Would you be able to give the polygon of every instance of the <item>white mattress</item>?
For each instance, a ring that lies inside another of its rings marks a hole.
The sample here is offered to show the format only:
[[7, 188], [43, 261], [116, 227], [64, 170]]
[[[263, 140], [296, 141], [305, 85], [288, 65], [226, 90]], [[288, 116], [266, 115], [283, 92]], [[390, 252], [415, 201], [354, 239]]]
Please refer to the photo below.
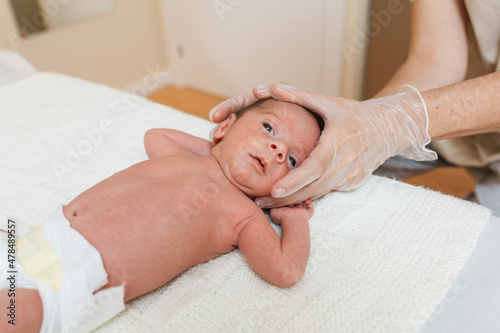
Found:
[[[142, 297], [127, 303], [127, 310], [100, 328], [98, 332], [118, 332], [124, 329], [150, 331], [201, 331], [206, 332], [263, 331], [416, 332], [443, 300], [474, 248], [483, 227], [490, 216], [490, 211], [480, 206], [434, 192], [383, 178], [371, 177], [361, 188], [347, 193], [335, 192], [315, 201], [315, 213], [311, 220], [311, 257], [303, 280], [291, 289], [280, 289], [265, 282], [254, 273], [238, 250], [188, 270], [166, 285]], [[48, 73], [39, 73], [0, 88], [0, 186], [0, 226], [5, 227], [7, 218], [15, 219], [19, 235], [25, 233], [29, 227], [38, 225], [62, 202], [67, 202], [84, 190], [117, 171], [147, 158], [142, 145], [145, 130], [155, 127], [174, 128], [207, 138], [213, 125], [206, 121], [104, 86], [65, 76]]]

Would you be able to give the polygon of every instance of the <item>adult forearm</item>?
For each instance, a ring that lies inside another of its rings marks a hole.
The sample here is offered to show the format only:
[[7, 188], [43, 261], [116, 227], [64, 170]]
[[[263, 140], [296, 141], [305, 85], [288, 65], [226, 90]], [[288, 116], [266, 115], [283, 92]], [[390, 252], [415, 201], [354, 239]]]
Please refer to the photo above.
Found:
[[426, 104], [429, 117], [429, 133], [433, 141], [434, 140], [457, 137], [500, 130], [500, 70], [491, 74], [440, 88], [430, 90], [422, 93], [424, 99]]
[[464, 76], [464, 72], [455, 68], [446, 68], [443, 64], [438, 64], [428, 61], [422, 61], [415, 59], [410, 59], [403, 64], [396, 72], [390, 80], [374, 97], [375, 98], [396, 94], [400, 91], [402, 85], [409, 84], [415, 87], [420, 91], [424, 91], [449, 85], [457, 82], [463, 80]]
[[410, 84], [419, 90], [424, 91], [452, 84], [463, 80], [467, 71], [468, 45], [467, 34], [468, 20], [463, 0], [441, 0], [437, 1], [425, 0], [412, 3], [410, 43], [407, 59], [388, 83], [375, 97], [380, 97], [398, 93], [400, 88], [404, 84]]

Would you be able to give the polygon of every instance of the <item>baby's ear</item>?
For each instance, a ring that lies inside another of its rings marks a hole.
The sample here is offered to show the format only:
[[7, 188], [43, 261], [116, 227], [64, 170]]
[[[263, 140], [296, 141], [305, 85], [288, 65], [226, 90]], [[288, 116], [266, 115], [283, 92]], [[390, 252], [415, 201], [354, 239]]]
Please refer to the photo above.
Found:
[[224, 138], [227, 133], [229, 129], [237, 118], [235, 114], [231, 114], [227, 119], [222, 122], [216, 127], [214, 129], [212, 133], [211, 134], [212, 139], [215, 144], [217, 144]]

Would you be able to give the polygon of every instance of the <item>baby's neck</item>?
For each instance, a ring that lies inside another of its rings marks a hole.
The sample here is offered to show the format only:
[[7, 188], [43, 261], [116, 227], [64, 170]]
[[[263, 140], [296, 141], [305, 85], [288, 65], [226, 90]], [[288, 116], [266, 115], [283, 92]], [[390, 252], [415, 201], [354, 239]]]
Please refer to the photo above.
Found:
[[215, 163], [218, 169], [223, 176], [224, 174], [225, 179], [232, 185], [242, 193], [252, 200], [254, 200], [254, 197], [248, 194], [244, 191], [240, 189], [237, 185], [233, 183], [231, 179], [232, 179], [231, 175], [226, 174], [225, 170], [220, 163], [217, 157], [217, 152], [216, 147], [214, 147], [208, 157], [212, 159]]
[[215, 153], [214, 155], [214, 151], [213, 148], [211, 152], [208, 156], [211, 160], [215, 162], [216, 165], [218, 170], [225, 176], [225, 178], [229, 180], [229, 179], [225, 174], [222, 167], [219, 162], [218, 158], [217, 157]]

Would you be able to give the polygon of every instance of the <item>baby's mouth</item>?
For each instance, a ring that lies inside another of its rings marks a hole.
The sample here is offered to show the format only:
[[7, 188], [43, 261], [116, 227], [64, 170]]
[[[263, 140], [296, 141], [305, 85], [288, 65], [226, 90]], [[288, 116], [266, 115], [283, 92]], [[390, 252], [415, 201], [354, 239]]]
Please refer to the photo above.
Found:
[[257, 157], [251, 156], [258, 169], [263, 172], [265, 172], [265, 169], [266, 165], [263, 159], [259, 157]]

